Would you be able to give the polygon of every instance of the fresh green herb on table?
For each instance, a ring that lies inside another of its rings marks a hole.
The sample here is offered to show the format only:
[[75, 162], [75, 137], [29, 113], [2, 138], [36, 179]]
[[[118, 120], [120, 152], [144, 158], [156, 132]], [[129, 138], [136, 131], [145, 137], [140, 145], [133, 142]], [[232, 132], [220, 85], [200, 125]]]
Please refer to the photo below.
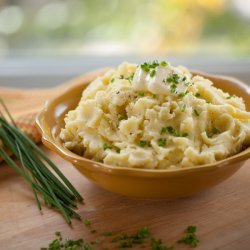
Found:
[[[81, 202], [84, 200], [70, 182], [48, 157], [43, 153], [41, 149], [22, 132], [16, 125], [10, 113], [2, 100], [0, 98], [0, 103], [11, 123], [5, 117], [1, 111], [0, 114], [0, 140], [3, 144], [0, 148], [0, 156], [4, 159], [6, 163], [20, 174], [32, 188], [39, 210], [41, 210], [41, 203], [40, 199], [42, 198], [45, 204], [58, 210], [63, 216], [68, 224], [71, 224], [71, 217], [74, 217], [80, 220], [82, 217], [73, 210], [77, 207], [76, 204], [77, 201]], [[17, 159], [18, 163], [11, 158], [5, 150], [12, 152]], [[48, 168], [49, 166], [56, 174], [56, 175]]]
[[196, 226], [190, 225], [192, 226], [188, 226], [186, 230], [186, 235], [185, 233], [184, 237], [177, 241], [177, 243], [181, 243], [189, 245], [193, 247], [197, 247], [197, 246], [199, 242], [199, 241], [196, 234]]
[[[102, 234], [102, 238], [98, 238], [92, 241], [87, 241], [83, 239], [79, 239], [75, 240], [68, 239], [64, 240], [62, 237], [60, 232], [55, 233], [56, 237], [48, 246], [47, 248], [41, 248], [41, 250], [95, 250], [94, 245], [98, 245], [98, 249], [100, 249], [100, 243], [102, 248], [108, 250], [110, 246], [112, 249], [131, 248], [142, 248], [154, 250], [175, 250], [176, 245], [167, 246], [161, 239], [157, 239], [152, 235], [147, 227], [143, 227], [134, 234], [123, 233], [118, 234], [118, 232], [110, 231], [106, 232]], [[176, 243], [186, 244], [192, 247], [197, 247], [199, 241], [196, 234], [196, 226], [191, 225], [186, 228], [186, 234], [179, 240]], [[116, 236], [111, 239], [110, 241], [111, 236]], [[106, 244], [108, 246], [102, 246]]]

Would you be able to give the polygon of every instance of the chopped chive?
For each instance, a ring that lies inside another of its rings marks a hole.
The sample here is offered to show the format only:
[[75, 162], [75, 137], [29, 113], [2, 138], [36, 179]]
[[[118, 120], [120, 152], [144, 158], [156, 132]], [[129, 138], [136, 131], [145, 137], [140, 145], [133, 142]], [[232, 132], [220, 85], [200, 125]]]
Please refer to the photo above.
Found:
[[199, 116], [199, 114], [197, 110], [195, 108], [193, 111], [196, 116]]
[[172, 134], [176, 131], [175, 130], [172, 126], [170, 126], [166, 127], [166, 128], [168, 132], [168, 133]]
[[195, 94], [196, 97], [200, 97], [202, 95], [198, 92], [196, 93]]
[[88, 219], [84, 219], [83, 223], [85, 224], [83, 225], [90, 226], [91, 224], [91, 223]]
[[127, 117], [124, 115], [120, 115], [118, 119], [119, 121], [123, 120], [126, 120]]
[[156, 70], [154, 68], [150, 73], [150, 77], [154, 77], [156, 74]]
[[104, 150], [111, 149], [112, 149], [112, 145], [108, 144], [109, 143], [105, 143], [104, 142], [103, 147]]
[[221, 131], [214, 127], [212, 130], [212, 133], [215, 134], [220, 134], [221, 132]]
[[113, 78], [109, 81], [112, 83], [116, 80]]
[[235, 95], [228, 95], [230, 96], [226, 97], [226, 99], [230, 99], [235, 97]]
[[160, 133], [163, 134], [167, 132], [167, 128], [166, 127], [162, 127]]
[[[39, 209], [41, 210], [41, 206], [38, 195], [40, 194], [46, 204], [56, 208], [60, 211], [68, 224], [71, 224], [71, 217], [73, 216], [78, 219], [82, 218], [72, 209], [76, 207], [75, 199], [81, 202], [83, 199], [70, 182], [55, 165], [42, 151], [37, 145], [32, 141], [18, 128], [14, 125], [11, 124], [0, 114], [0, 140], [3, 142], [4, 146], [16, 156], [19, 162], [22, 167], [18, 166], [18, 164], [11, 159], [3, 147], [0, 147], [0, 155], [6, 162], [9, 165], [13, 168], [28, 182], [32, 189]], [[51, 167], [55, 173], [51, 172], [47, 165]]]
[[169, 64], [165, 61], [161, 61], [160, 64], [160, 66], [165, 67]]
[[144, 97], [145, 93], [144, 92], [140, 92], [139, 91], [138, 96], [143, 97]]
[[181, 106], [181, 112], [184, 112], [186, 109], [186, 104], [183, 104], [182, 108]]
[[157, 142], [158, 146], [164, 147], [166, 144], [166, 139], [164, 138], [160, 138], [160, 140], [159, 138]]

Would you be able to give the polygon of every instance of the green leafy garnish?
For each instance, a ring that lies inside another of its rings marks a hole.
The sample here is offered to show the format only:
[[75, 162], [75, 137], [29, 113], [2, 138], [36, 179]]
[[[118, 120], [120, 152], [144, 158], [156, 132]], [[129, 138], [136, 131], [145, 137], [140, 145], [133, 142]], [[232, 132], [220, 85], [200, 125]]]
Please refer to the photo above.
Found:
[[150, 73], [150, 77], [154, 77], [156, 73], [156, 70], [154, 68]]
[[143, 97], [144, 97], [145, 93], [144, 92], [140, 92], [139, 91], [138, 96]]
[[178, 84], [179, 82], [179, 75], [175, 73], [173, 75], [167, 78], [167, 80], [169, 83], [174, 82], [172, 83]]
[[91, 223], [88, 219], [84, 219], [83, 223], [85, 224], [83, 225], [90, 226], [91, 224]]
[[181, 239], [177, 241], [177, 243], [181, 243], [189, 245], [193, 247], [197, 247], [197, 246], [199, 242], [199, 241], [196, 235], [196, 226], [190, 225], [192, 226], [188, 226], [186, 230], [186, 234]]
[[228, 95], [230, 96], [226, 97], [226, 99], [230, 99], [235, 97], [235, 95]]
[[214, 127], [212, 130], [212, 133], [215, 134], [220, 134], [222, 132], [220, 130]]
[[176, 92], [176, 88], [177, 88], [176, 84], [171, 84], [170, 87], [170, 91], [171, 93], [175, 93]]
[[181, 112], [184, 112], [186, 109], [186, 104], [183, 104], [182, 108], [181, 106]]
[[202, 95], [198, 92], [196, 93], [195, 94], [196, 97], [200, 97]]
[[124, 120], [126, 120], [128, 118], [124, 115], [120, 115], [118, 119], [119, 121]]
[[153, 238], [151, 240], [151, 250], [173, 250], [174, 248], [174, 246], [169, 247], [163, 244], [161, 239], [155, 240], [157, 239]]
[[164, 138], [160, 138], [160, 140], [159, 138], [157, 142], [158, 146], [164, 147], [166, 144], [166, 139]]
[[139, 146], [142, 147], [151, 146], [150, 141], [142, 140], [139, 141]]
[[199, 116], [199, 114], [197, 110], [195, 108], [193, 111], [196, 116]]
[[134, 74], [134, 72], [133, 74], [126, 78], [124, 78], [130, 82], [133, 80]]
[[109, 81], [112, 83], [116, 80], [113, 78]]
[[165, 61], [161, 61], [160, 64], [160, 66], [165, 67], [169, 64]]
[[79, 250], [93, 250], [93, 249], [89, 243], [82, 239], [78, 239], [74, 240], [70, 239], [62, 239], [61, 234], [59, 235], [61, 236], [56, 235], [56, 239], [55, 239], [50, 243], [49, 243], [48, 247], [44, 248], [41, 248], [41, 250]]
[[111, 149], [112, 149], [112, 145], [108, 144], [109, 143], [105, 143], [104, 142], [103, 147], [104, 150]]
[[178, 97], [183, 97], [188, 94], [188, 90], [184, 91], [186, 92], [182, 92], [178, 94]]

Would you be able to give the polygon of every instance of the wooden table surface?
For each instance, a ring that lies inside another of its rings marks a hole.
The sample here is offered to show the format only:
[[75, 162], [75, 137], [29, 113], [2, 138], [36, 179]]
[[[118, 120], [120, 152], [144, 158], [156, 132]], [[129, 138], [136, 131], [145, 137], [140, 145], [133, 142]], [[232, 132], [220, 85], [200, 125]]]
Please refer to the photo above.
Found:
[[[108, 192], [95, 186], [75, 170], [69, 163], [50, 151], [41, 146], [47, 154], [58, 166], [76, 187], [85, 199], [85, 204], [79, 206], [78, 212], [82, 217], [90, 220], [93, 228], [98, 231], [94, 234], [81, 222], [73, 220], [73, 226], [69, 227], [65, 222], [60, 214], [51, 209], [43, 207], [42, 215], [38, 210], [31, 190], [20, 176], [4, 163], [0, 164], [0, 250], [34, 250], [46, 247], [53, 238], [55, 231], [61, 231], [64, 236], [74, 238], [81, 237], [91, 241], [101, 237], [103, 232], [114, 230], [121, 232], [133, 233], [143, 226], [148, 226], [154, 237], [162, 239], [164, 243], [170, 245], [183, 235], [183, 231], [188, 225], [193, 224], [197, 226], [197, 234], [200, 240], [200, 245], [195, 249], [210, 250], [214, 249], [233, 250], [246, 250], [250, 248], [250, 161], [248, 161], [232, 178], [209, 190], [195, 196], [173, 200], [144, 200], [126, 197]], [[45, 100], [51, 98], [66, 86], [49, 90], [34, 90], [30, 91], [12, 90], [0, 88], [0, 95], [5, 101], [15, 116], [28, 112], [37, 112], [42, 106]], [[177, 245], [175, 249], [190, 249], [190, 247]], [[110, 249], [115, 249], [116, 244], [111, 244]]]

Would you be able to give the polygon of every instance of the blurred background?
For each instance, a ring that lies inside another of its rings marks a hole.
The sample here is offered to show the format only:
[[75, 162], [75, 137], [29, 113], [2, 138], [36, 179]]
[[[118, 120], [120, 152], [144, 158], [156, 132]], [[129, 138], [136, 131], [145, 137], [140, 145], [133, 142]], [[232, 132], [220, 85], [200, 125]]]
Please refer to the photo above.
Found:
[[234, 75], [250, 84], [250, 0], [110, 0], [16, 0], [0, 0], [0, 86], [21, 87], [46, 87], [59, 84], [75, 76], [100, 67], [116, 65], [125, 60], [137, 63], [155, 58], [169, 60], [173, 65], [182, 64], [189, 67], [214, 73]]

